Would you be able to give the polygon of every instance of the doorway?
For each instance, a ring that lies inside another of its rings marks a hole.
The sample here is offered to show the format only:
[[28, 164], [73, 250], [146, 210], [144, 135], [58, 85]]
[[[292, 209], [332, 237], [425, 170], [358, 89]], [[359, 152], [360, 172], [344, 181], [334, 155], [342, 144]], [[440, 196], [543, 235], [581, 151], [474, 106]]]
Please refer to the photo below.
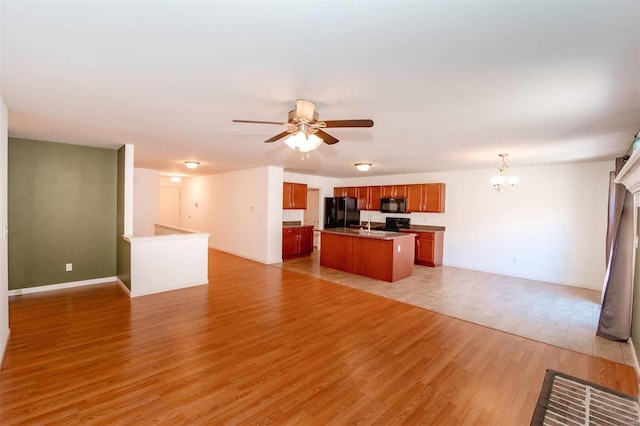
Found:
[[304, 226], [314, 226], [314, 234], [313, 243], [314, 247], [318, 247], [319, 230], [319, 189], [315, 188], [307, 188], [307, 204], [306, 208], [304, 212]]
[[176, 227], [180, 225], [180, 187], [160, 187], [159, 198], [159, 221], [160, 223]]

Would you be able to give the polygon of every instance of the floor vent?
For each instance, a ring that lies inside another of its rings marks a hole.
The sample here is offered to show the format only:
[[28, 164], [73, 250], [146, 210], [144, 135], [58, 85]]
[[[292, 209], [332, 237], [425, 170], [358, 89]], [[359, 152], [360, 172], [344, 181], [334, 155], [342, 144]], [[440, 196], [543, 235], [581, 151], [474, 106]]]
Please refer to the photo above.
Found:
[[571, 376], [548, 369], [545, 380], [531, 424], [536, 425], [640, 425], [640, 407], [638, 402], [635, 398]]

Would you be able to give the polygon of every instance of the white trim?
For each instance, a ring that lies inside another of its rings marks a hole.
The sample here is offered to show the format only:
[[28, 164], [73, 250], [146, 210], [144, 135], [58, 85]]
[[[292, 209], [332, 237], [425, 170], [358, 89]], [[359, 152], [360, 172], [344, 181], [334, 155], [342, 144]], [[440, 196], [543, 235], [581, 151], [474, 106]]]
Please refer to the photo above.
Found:
[[8, 296], [17, 296], [25, 294], [36, 293], [70, 288], [100, 284], [117, 281], [117, 277], [113, 276], [114, 277], [108, 277], [93, 279], [71, 282], [54, 284], [10, 290], [8, 292]]
[[[629, 343], [633, 358], [633, 364], [636, 374], [637, 381], [640, 388], [640, 366], [633, 341], [631, 337], [629, 339]], [[640, 402], [640, 395], [638, 395], [638, 399]]]
[[636, 194], [640, 193], [640, 149], [636, 149], [631, 155], [616, 177], [615, 179], [615, 183], [622, 184], [631, 192], [635, 195]]
[[126, 286], [120, 279], [116, 278], [116, 281], [120, 286], [127, 294], [130, 298], [131, 297], [131, 293], [129, 289]]
[[11, 330], [9, 329], [7, 329], [6, 338], [5, 342], [3, 342], [3, 346], [0, 348], [2, 349], [0, 352], [0, 365], [1, 367], [4, 360], [4, 356], [6, 352], [6, 349], [8, 345]]

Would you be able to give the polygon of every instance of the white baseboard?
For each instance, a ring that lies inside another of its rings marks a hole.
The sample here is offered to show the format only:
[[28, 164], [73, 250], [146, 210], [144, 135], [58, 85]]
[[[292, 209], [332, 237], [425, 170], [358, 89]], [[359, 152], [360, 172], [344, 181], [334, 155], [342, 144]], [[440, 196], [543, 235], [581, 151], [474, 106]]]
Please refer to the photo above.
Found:
[[17, 296], [27, 294], [43, 292], [84, 286], [100, 284], [117, 281], [117, 277], [108, 277], [86, 280], [71, 282], [54, 284], [10, 290], [8, 292], [8, 296]]
[[0, 366], [2, 366], [3, 361], [7, 346], [9, 341], [10, 335], [11, 330], [7, 328], [6, 339], [2, 344], [0, 347]]
[[120, 286], [127, 294], [130, 298], [131, 297], [131, 293], [129, 289], [120, 279], [116, 278], [116, 281]]

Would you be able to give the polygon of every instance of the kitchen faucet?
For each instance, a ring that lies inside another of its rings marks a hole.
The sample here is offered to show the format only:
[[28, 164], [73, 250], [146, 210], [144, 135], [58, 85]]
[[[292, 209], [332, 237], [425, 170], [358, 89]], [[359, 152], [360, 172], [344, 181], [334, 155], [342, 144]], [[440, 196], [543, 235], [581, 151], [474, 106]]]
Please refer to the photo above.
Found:
[[368, 216], [367, 231], [370, 232], [371, 230], [371, 215]]

